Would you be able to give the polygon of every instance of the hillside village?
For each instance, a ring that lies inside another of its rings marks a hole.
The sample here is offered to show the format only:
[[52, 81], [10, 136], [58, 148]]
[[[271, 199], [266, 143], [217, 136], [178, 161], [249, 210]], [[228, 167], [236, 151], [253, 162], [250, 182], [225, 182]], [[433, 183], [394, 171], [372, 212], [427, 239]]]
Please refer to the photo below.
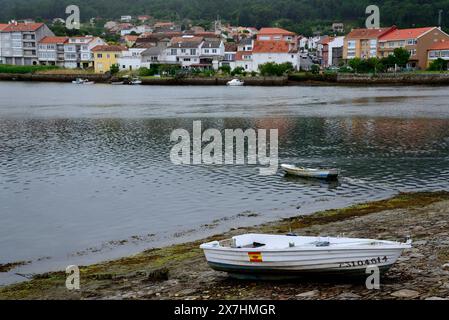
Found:
[[[345, 32], [343, 23], [335, 23], [331, 26], [334, 34], [305, 37], [281, 28], [265, 27], [260, 29], [222, 24], [219, 20], [215, 21], [213, 30], [206, 30], [200, 26], [191, 26], [182, 30], [181, 26], [175, 22], [155, 21], [149, 16], [144, 15], [135, 17], [123, 15], [119, 21], [109, 21], [104, 24], [104, 33], [116, 35], [120, 40], [116, 43], [109, 42], [98, 36], [55, 36], [50, 27], [43, 23], [35, 22], [31, 19], [0, 24], [0, 63], [11, 65], [42, 65], [73, 69], [87, 69], [99, 73], [108, 73], [112, 66], [122, 71], [134, 71], [144, 68], [150, 69], [156, 64], [184, 70], [237, 70], [241, 72], [255, 74], [260, 71], [260, 66], [270, 62], [278, 64], [288, 63], [296, 71], [309, 70], [315, 65], [322, 69], [337, 69], [353, 59], [385, 58], [394, 53], [395, 48], [402, 48], [408, 51], [410, 55], [406, 68], [412, 70], [425, 70], [433, 60], [442, 59], [449, 62], [449, 36], [438, 27], [400, 29], [394, 26], [376, 29], [353, 29]], [[55, 19], [54, 23], [63, 23], [62, 19]]]

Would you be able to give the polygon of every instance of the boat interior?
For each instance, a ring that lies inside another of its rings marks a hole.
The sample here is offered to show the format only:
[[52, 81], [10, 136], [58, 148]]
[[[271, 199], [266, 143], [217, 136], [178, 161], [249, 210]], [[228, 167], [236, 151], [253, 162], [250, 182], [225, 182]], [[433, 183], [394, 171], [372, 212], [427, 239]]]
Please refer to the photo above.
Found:
[[263, 249], [282, 249], [296, 247], [334, 247], [355, 246], [353, 245], [362, 246], [396, 245], [400, 244], [396, 242], [370, 239], [342, 238], [334, 237], [305, 237], [293, 235], [275, 235], [253, 234], [246, 234], [233, 237], [233, 238], [220, 241], [218, 243], [219, 247], [250, 249], [254, 248]]

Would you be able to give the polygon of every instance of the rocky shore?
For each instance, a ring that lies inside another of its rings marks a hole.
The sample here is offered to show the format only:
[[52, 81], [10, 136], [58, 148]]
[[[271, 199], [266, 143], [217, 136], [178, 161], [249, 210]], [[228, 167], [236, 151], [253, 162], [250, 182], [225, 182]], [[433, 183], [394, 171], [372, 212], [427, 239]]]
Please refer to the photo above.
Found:
[[[68, 291], [65, 287], [65, 272], [60, 272], [37, 275], [30, 281], [0, 288], [0, 299], [183, 299], [187, 300], [204, 299], [333, 299], [341, 300], [354, 299], [411, 299], [432, 300], [449, 299], [449, 193], [445, 192], [429, 193], [401, 194], [391, 199], [358, 205], [343, 209], [323, 211], [310, 216], [296, 217], [255, 227], [238, 229], [199, 241], [157, 249], [149, 250], [134, 256], [80, 268], [81, 274], [81, 289], [77, 291]], [[198, 245], [202, 242], [225, 238], [246, 232], [285, 233], [291, 229], [301, 235], [343, 235], [353, 237], [365, 237], [392, 240], [401, 240], [410, 235], [414, 241], [413, 248], [406, 251], [390, 271], [382, 277], [380, 290], [369, 290], [365, 287], [364, 280], [348, 279], [305, 280], [274, 282], [232, 280], [224, 273], [214, 271], [209, 268]]]

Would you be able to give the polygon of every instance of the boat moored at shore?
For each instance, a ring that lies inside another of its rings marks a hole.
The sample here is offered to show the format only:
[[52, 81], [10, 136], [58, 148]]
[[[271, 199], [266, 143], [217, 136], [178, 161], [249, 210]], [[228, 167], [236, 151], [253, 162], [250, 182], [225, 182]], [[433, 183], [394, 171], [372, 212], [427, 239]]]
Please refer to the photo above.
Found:
[[405, 249], [411, 248], [411, 239], [404, 243], [391, 241], [368, 239], [328, 237], [315, 237], [257, 234], [244, 234], [227, 240], [210, 242], [201, 245], [208, 263], [213, 270], [228, 272], [230, 276], [238, 278], [256, 278], [260, 279], [302, 277], [306, 274], [332, 274], [336, 275], [343, 274], [365, 274], [368, 267], [377, 267], [381, 271], [386, 271], [395, 263]]

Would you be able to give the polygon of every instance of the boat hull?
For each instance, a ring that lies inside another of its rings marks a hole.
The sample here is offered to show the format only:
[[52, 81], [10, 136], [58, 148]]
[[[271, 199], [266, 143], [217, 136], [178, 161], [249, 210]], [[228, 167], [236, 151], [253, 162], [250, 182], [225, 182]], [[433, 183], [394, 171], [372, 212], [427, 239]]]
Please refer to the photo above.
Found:
[[[287, 280], [291, 279], [330, 278], [338, 277], [342, 276], [347, 277], [367, 277], [367, 269], [355, 269], [341, 270], [327, 269], [305, 270], [285, 270], [260, 267], [262, 268], [256, 268], [249, 266], [239, 266], [227, 264], [211, 262], [207, 264], [214, 270], [228, 273], [231, 278], [246, 280]], [[384, 274], [391, 268], [393, 264], [392, 264], [379, 267], [379, 273]]]
[[203, 248], [206, 259], [212, 269], [229, 273], [231, 277], [254, 279], [278, 279], [299, 278], [312, 275], [354, 275], [366, 275], [373, 267], [377, 267], [380, 272], [385, 272], [395, 263], [407, 245], [399, 245], [395, 247], [385, 248], [378, 247], [366, 248], [341, 249], [317, 248], [301, 250], [287, 250], [281, 251], [277, 250], [259, 251], [255, 248], [248, 250], [240, 248], [236, 249], [230, 248], [215, 249], [211, 248]]
[[289, 175], [305, 178], [317, 179], [328, 180], [334, 180], [338, 179], [339, 173], [339, 171], [335, 169], [327, 170], [316, 170], [304, 169], [293, 167], [282, 165], [282, 169]]

